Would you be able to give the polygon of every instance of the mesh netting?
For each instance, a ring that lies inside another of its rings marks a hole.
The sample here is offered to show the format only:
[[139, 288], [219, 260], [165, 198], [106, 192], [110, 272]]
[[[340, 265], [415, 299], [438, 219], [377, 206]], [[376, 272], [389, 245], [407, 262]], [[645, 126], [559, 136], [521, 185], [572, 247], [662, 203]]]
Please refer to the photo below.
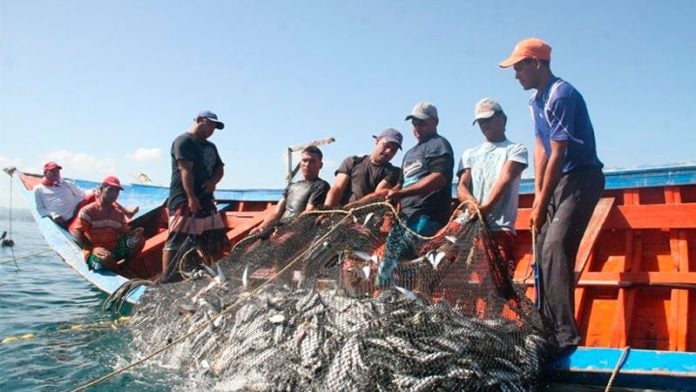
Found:
[[435, 237], [423, 238], [403, 227], [389, 204], [377, 203], [344, 212], [323, 212], [303, 215], [291, 222], [242, 241], [214, 268], [185, 274], [185, 281], [149, 288], [130, 321], [136, 347], [144, 354], [171, 342], [172, 346], [158, 361], [190, 373], [204, 374], [224, 384], [226, 389], [249, 390], [528, 390], [535, 388], [546, 353], [547, 337], [540, 317], [534, 306], [511, 280], [508, 263], [501, 258], [493, 238], [481, 220], [453, 221]]

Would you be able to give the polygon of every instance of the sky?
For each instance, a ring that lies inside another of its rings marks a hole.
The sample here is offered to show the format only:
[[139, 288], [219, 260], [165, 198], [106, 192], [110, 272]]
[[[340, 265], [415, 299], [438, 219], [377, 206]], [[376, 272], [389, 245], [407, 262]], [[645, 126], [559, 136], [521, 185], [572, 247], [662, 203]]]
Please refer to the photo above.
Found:
[[[346, 156], [370, 153], [374, 142], [371, 136], [390, 126], [403, 132], [405, 149], [416, 144], [410, 124], [403, 119], [419, 100], [436, 104], [440, 115], [439, 133], [450, 140], [456, 155], [484, 141], [478, 127], [472, 126], [474, 103], [486, 96], [499, 101], [508, 115], [507, 137], [532, 148], [533, 132], [527, 103], [532, 91], [524, 91], [514, 78], [514, 71], [497, 67], [521, 38], [540, 37], [552, 46], [551, 71], [574, 85], [585, 98], [596, 133], [598, 153], [607, 168], [624, 168], [694, 161], [696, 135], [696, 1], [642, 1], [415, 1], [411, 0], [331, 1], [199, 1], [0, 0], [0, 167], [15, 166], [23, 171], [40, 172], [43, 163], [53, 159], [63, 166], [63, 176], [97, 181], [108, 175], [118, 175], [123, 182], [132, 182], [138, 173], [146, 173], [156, 184], [168, 185], [171, 167], [170, 148], [174, 138], [189, 129], [197, 112], [207, 109], [216, 112], [227, 127], [212, 136], [226, 165], [220, 188], [283, 188], [287, 147], [333, 136], [337, 141], [322, 147], [325, 157], [321, 177], [332, 183], [336, 167]], [[9, 178], [0, 173], [0, 206], [9, 204]], [[400, 152], [392, 162], [399, 166], [404, 152]]]

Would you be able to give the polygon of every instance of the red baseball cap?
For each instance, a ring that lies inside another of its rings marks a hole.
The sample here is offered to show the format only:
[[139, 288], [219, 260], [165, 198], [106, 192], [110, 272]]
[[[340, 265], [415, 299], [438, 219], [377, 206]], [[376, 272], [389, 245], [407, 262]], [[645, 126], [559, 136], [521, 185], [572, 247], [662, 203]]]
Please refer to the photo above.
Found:
[[118, 189], [123, 190], [120, 181], [117, 177], [113, 176], [108, 176], [102, 181], [102, 185], [106, 185], [118, 188]]
[[515, 46], [510, 56], [499, 63], [499, 67], [506, 68], [511, 66], [525, 59], [530, 58], [545, 60], [550, 60], [551, 56], [551, 48], [547, 43], [540, 39], [536, 38], [529, 38], [521, 41]]
[[45, 163], [43, 167], [43, 170], [44, 172], [55, 169], [62, 169], [62, 167], [55, 162], [54, 161], [50, 161], [46, 163]]

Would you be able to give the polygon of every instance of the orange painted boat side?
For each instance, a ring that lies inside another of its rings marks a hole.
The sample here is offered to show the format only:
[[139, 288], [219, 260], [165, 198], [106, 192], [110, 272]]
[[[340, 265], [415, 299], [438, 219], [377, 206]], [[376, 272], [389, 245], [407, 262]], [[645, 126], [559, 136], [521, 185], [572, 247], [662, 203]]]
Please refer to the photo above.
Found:
[[[620, 348], [627, 346], [634, 348], [673, 351], [696, 351], [696, 251], [696, 185], [682, 185], [610, 190], [604, 192], [603, 198], [613, 198], [613, 204], [599, 228], [598, 234], [594, 243], [585, 233], [576, 264], [576, 271], [580, 272], [576, 291], [576, 319], [583, 334], [582, 346]], [[514, 279], [528, 284], [527, 295], [534, 298], [533, 278], [527, 277], [532, 256], [528, 221], [533, 195], [522, 195], [516, 228], [518, 232], [517, 241], [517, 262]], [[583, 248], [586, 252], [586, 263], [582, 256]]]

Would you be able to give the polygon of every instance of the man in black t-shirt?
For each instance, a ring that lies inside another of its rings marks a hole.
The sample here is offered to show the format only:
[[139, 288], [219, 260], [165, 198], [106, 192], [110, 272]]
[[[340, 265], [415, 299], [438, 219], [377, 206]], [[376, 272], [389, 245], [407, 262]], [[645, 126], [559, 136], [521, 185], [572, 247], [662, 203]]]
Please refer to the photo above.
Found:
[[199, 249], [209, 264], [221, 258], [226, 242], [226, 227], [215, 206], [213, 192], [224, 174], [224, 165], [214, 144], [208, 141], [216, 129], [223, 129], [224, 125], [213, 112], [203, 111], [196, 117], [190, 130], [180, 135], [174, 140], [171, 150], [172, 173], [169, 196], [167, 204], [169, 215], [169, 235], [164, 247], [162, 265], [164, 282], [168, 278], [165, 273], [174, 255], [180, 248], [187, 237], [193, 237]]
[[300, 167], [303, 176], [303, 180], [294, 182], [287, 186], [282, 197], [278, 203], [275, 212], [267, 216], [260, 226], [251, 231], [251, 235], [260, 232], [271, 226], [280, 220], [287, 221], [300, 215], [301, 213], [311, 211], [317, 208], [322, 207], [326, 198], [330, 185], [319, 177], [319, 173], [323, 165], [323, 155], [320, 149], [314, 146], [303, 149], [302, 154]]
[[372, 195], [392, 188], [398, 184], [400, 173], [400, 169], [392, 165], [390, 161], [401, 147], [403, 137], [400, 132], [389, 127], [378, 136], [372, 136], [376, 139], [375, 146], [370, 155], [347, 157], [338, 168], [333, 186], [330, 189], [325, 202], [326, 207], [335, 207], [340, 206], [349, 207], [349, 203], [352, 204]]

